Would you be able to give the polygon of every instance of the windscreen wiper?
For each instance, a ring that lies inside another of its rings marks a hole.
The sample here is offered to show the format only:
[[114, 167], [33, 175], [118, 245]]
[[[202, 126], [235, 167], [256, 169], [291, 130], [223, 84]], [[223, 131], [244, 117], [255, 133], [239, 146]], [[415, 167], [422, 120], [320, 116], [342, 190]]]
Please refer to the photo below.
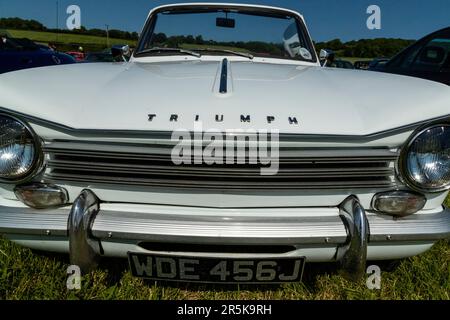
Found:
[[252, 60], [254, 59], [254, 56], [252, 54], [248, 53], [234, 51], [230, 50], [222, 49], [209, 48], [205, 48], [203, 49], [194, 49], [197, 51], [216, 52], [220, 52], [227, 53], [231, 54], [248, 58]]
[[202, 55], [200, 53], [184, 49], [178, 48], [167, 48], [153, 47], [155, 48], [146, 49], [136, 53], [137, 56], [154, 53], [155, 52], [177, 52], [194, 56], [200, 58]]

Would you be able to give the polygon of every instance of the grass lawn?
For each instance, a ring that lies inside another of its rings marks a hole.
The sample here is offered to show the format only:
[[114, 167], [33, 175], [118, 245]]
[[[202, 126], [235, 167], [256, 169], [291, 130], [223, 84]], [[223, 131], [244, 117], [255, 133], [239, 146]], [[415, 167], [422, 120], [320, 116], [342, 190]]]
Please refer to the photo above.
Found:
[[[189, 285], [158, 284], [133, 278], [129, 272], [126, 260], [105, 260], [98, 270], [82, 278], [82, 291], [67, 291], [66, 286], [66, 269], [69, 264], [67, 257], [44, 254], [21, 248], [5, 240], [0, 240], [0, 299], [137, 299], [150, 300], [235, 299], [253, 300], [266, 299], [274, 300], [283, 299], [408, 299], [439, 299], [450, 300], [450, 241], [442, 241], [437, 244], [428, 253], [393, 264], [386, 262], [379, 264], [383, 270], [381, 290], [368, 290], [363, 282], [356, 284], [347, 281], [338, 275], [334, 265], [306, 265], [304, 283], [266, 287], [224, 287]], [[450, 206], [450, 197], [446, 202]]]
[[207, 48], [222, 50], [229, 50], [239, 52], [248, 53], [251, 51], [241, 48], [229, 46], [211, 45], [210, 45], [188, 44], [187, 43], [183, 44], [182, 44], [178, 47], [189, 50], [196, 49], [209, 49]]
[[[12, 37], [19, 38], [27, 38], [36, 42], [44, 44], [47, 44], [51, 42], [57, 43], [58, 48], [62, 46], [61, 51], [76, 50], [77, 46], [84, 46], [86, 51], [101, 51], [107, 47], [107, 42], [105, 37], [92, 36], [88, 35], [66, 34], [61, 33], [59, 34], [48, 32], [17, 30], [8, 29], [7, 32], [9, 32]], [[213, 47], [214, 48], [248, 53], [248, 50], [239, 48], [222, 46], [183, 44], [179, 46], [184, 49], [207, 48]], [[110, 45], [127, 44], [134, 48], [137, 44], [137, 41], [110, 38]], [[373, 60], [368, 58], [348, 57], [343, 57], [337, 56], [341, 59], [349, 61], [353, 63], [356, 61], [370, 61]], [[75, 46], [72, 49], [71, 46]]]
[[350, 61], [351, 63], [355, 63], [357, 61], [368, 61], [370, 62], [374, 59], [366, 58], [350, 57], [337, 57], [340, 59]]
[[[9, 29], [8, 31], [13, 37], [20, 38], [27, 38], [34, 41], [42, 43], [54, 42], [61, 43], [69, 44], [86, 45], [98, 45], [102, 46], [107, 47], [107, 43], [106, 38], [102, 37], [93, 36], [87, 35], [65, 34], [59, 34], [47, 32], [28, 31], [22, 30], [13, 30]], [[110, 45], [121, 44], [127, 44], [131, 46], [135, 46], [137, 41], [110, 38]]]

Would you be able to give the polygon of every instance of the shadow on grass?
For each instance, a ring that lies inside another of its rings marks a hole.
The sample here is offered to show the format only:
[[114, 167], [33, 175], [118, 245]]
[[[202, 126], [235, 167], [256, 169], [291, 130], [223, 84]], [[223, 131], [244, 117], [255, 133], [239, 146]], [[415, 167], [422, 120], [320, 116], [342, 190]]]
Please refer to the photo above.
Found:
[[[143, 279], [143, 283], [149, 287], [157, 286], [160, 288], [165, 288], [203, 292], [217, 291], [217, 292], [242, 290], [251, 292], [262, 291], [274, 291], [282, 288], [281, 284], [248, 285], [232, 284], [214, 284], [159, 281]], [[339, 275], [340, 268], [339, 263], [306, 263], [305, 268], [303, 273], [302, 284], [308, 291], [313, 292], [317, 287], [317, 281], [319, 276], [331, 276]], [[114, 286], [118, 284], [126, 273], [130, 272], [129, 264], [126, 259], [114, 258], [103, 258], [100, 263], [98, 270], [105, 273], [105, 285], [110, 286]], [[32, 250], [33, 253], [43, 257], [56, 260], [67, 266], [70, 266], [69, 256], [62, 254], [54, 254], [40, 251]], [[391, 272], [396, 270], [403, 260], [388, 260], [384, 261], [378, 261], [373, 263], [380, 267], [382, 271]], [[373, 265], [369, 261], [366, 265]]]
[[[190, 290], [203, 292], [218, 291], [234, 291], [238, 290], [249, 291], [273, 291], [281, 288], [280, 284], [249, 285], [231, 284], [217, 284], [191, 283], [164, 281], [157, 281], [144, 279], [144, 284], [150, 287], [157, 285], [158, 287], [185, 290]], [[309, 290], [313, 290], [316, 285], [316, 280], [319, 275], [325, 275], [323, 274], [333, 275], [338, 274], [339, 269], [337, 263], [307, 263], [304, 270], [302, 282], [305, 287]], [[114, 285], [121, 279], [121, 275], [126, 272], [129, 272], [129, 266], [127, 260], [121, 259], [104, 259], [99, 267], [108, 271], [108, 275], [107, 280], [110, 285]]]

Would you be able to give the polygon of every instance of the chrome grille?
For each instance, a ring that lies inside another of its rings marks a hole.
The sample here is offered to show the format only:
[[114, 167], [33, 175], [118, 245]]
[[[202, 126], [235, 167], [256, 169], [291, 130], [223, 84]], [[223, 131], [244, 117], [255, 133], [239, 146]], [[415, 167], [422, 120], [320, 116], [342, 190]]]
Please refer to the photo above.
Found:
[[48, 159], [44, 180], [50, 182], [62, 182], [93, 185], [97, 184], [179, 188], [195, 188], [232, 190], [239, 189], [274, 189], [379, 189], [395, 187], [394, 168], [393, 164], [396, 159], [396, 153], [383, 149], [348, 150], [342, 149], [323, 150], [281, 149], [279, 174], [272, 176], [261, 176], [259, 165], [184, 165], [178, 166], [173, 164], [170, 155], [171, 146], [152, 146], [145, 152], [140, 148], [106, 145], [98, 146], [64, 143], [59, 143], [54, 146], [50, 145], [44, 148]]

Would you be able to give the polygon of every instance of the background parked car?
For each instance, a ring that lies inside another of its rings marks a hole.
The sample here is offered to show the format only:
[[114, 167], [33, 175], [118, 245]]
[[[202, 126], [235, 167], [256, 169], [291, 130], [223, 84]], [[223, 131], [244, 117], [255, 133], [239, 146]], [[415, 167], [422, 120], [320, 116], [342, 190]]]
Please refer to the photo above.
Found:
[[376, 58], [370, 62], [368, 66], [368, 70], [376, 70], [376, 69], [381, 67], [387, 63], [390, 59], [388, 58]]
[[76, 62], [74, 58], [66, 54], [53, 51], [44, 46], [38, 45], [27, 39], [18, 39], [2, 36], [0, 43], [0, 74], [13, 71], [24, 69], [54, 65], [71, 64]]
[[1, 29], [0, 30], [0, 37], [9, 38], [11, 38], [11, 36], [8, 31]]
[[334, 68], [354, 69], [355, 68], [353, 64], [349, 61], [335, 58], [337, 57], [334, 51], [329, 49], [324, 49], [320, 51], [320, 62], [322, 66], [324, 66]]
[[65, 53], [69, 55], [70, 55], [75, 58], [76, 61], [79, 62], [85, 60], [86, 55], [82, 52], [72, 51]]
[[96, 62], [124, 62], [129, 60], [131, 56], [131, 48], [127, 45], [116, 45], [109, 49], [102, 52], [96, 52], [88, 53], [84, 61], [89, 63]]
[[338, 59], [334, 61], [334, 62], [331, 66], [331, 67], [347, 69], [353, 69], [355, 68], [353, 64], [349, 61], [340, 59]]
[[114, 62], [114, 58], [112, 54], [111, 53], [103, 52], [93, 52], [87, 54], [85, 60], [84, 58], [84, 62]]
[[449, 27], [433, 33], [421, 39], [411, 46], [401, 52], [384, 65], [378, 65], [372, 70], [422, 78], [439, 82], [450, 85], [450, 27]]
[[361, 61], [355, 61], [354, 64], [355, 69], [366, 70], [368, 70], [370, 65], [371, 61], [367, 60], [363, 60]]

